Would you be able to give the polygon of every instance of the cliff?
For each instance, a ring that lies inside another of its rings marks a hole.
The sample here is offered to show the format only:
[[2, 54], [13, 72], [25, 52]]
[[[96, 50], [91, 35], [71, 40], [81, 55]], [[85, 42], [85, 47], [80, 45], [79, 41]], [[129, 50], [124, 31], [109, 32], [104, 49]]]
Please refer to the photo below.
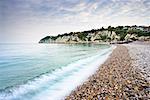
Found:
[[111, 43], [115, 43], [124, 41], [125, 42], [139, 40], [150, 40], [150, 30], [145, 31], [140, 29], [135, 29], [135, 26], [134, 29], [132, 25], [131, 27], [129, 26], [124, 26], [112, 27], [110, 26], [106, 29], [103, 28], [103, 27], [100, 29], [95, 29], [87, 31], [79, 32], [73, 32], [62, 34], [60, 36], [60, 34], [56, 36], [47, 36], [40, 40], [39, 43], [100, 43], [104, 42]]

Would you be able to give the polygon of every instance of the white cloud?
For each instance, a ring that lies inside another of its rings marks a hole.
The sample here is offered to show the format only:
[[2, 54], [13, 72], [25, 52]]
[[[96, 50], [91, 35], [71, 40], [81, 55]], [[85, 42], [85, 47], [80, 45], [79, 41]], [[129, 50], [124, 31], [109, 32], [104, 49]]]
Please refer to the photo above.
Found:
[[[4, 18], [0, 17], [1, 24], [0, 25], [1, 29], [3, 27], [0, 38], [1, 41], [8, 41], [12, 40], [13, 41], [36, 42], [41, 38], [49, 34], [50, 33], [51, 35], [68, 32], [72, 31], [76, 31], [87, 30], [94, 28], [99, 28], [103, 26], [115, 25], [131, 25], [135, 24], [140, 25], [150, 25], [150, 1], [148, 0], [90, 0], [92, 1], [86, 0], [83, 1], [79, 0], [24, 0], [26, 1], [12, 0], [10, 3], [9, 0], [5, 0], [5, 2], [3, 2], [3, 13], [4, 11], [3, 17]], [[4, 37], [8, 37], [9, 35], [11, 39], [4, 39]], [[14, 3], [13, 5], [11, 4]], [[33, 38], [30, 37], [35, 37]]]

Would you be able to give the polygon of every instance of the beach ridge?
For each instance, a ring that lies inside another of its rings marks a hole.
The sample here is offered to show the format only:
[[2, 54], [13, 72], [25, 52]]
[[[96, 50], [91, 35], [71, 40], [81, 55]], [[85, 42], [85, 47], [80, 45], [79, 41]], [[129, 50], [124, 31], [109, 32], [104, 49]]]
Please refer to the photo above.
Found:
[[116, 49], [113, 52], [110, 56], [105, 62], [105, 63], [101, 65], [101, 66], [95, 74], [90, 77], [89, 77], [88, 81], [84, 82], [83, 84], [79, 86], [73, 91], [72, 91], [70, 95], [65, 98], [67, 100], [116, 100], [121, 100], [136, 99], [140, 99], [145, 100], [150, 99], [149, 94], [150, 82], [146, 80], [146, 78], [141, 75], [142, 73], [137, 68], [133, 66], [131, 57], [130, 56], [129, 51], [126, 46], [121, 45], [117, 45]]

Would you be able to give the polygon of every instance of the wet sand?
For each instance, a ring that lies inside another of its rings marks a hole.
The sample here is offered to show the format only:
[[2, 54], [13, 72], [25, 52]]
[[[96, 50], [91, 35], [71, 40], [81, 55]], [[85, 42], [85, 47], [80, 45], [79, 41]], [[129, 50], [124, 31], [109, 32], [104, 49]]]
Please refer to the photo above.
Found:
[[117, 47], [110, 56], [104, 64], [102, 64], [95, 74], [90, 77], [89, 78], [88, 80], [81, 85], [77, 87], [74, 91], [72, 91], [70, 95], [65, 98], [67, 100], [146, 100], [150, 99], [150, 82], [146, 80], [146, 79], [142, 74], [142, 72], [136, 67], [131, 63], [133, 62], [126, 47], [122, 45], [118, 45]]

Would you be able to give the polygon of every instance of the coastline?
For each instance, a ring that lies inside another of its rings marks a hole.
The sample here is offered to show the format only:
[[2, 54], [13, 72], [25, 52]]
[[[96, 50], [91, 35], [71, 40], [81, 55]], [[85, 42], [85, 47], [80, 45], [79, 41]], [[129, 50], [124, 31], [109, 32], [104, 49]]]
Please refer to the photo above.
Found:
[[117, 45], [117, 47], [110, 56], [105, 62], [105, 63], [101, 65], [101, 66], [97, 71], [97, 72], [90, 77], [89, 78], [88, 80], [71, 92], [71, 94], [64, 99], [69, 100], [77, 100], [75, 99], [81, 100], [81, 99], [86, 100], [90, 100], [97, 99], [95, 100], [111, 99], [109, 100], [115, 99], [119, 100], [120, 99], [150, 99], [148, 96], [149, 94], [150, 82], [149, 82], [141, 75], [141, 71], [138, 70], [138, 68], [134, 67], [132, 63], [134, 63], [133, 62], [130, 56], [129, 51], [126, 46], [121, 45]]
[[[112, 43], [108, 42], [51, 42], [49, 43], [44, 43], [45, 44], [105, 44], [110, 45]], [[43, 43], [39, 43], [39, 44], [43, 44]]]
[[[44, 48], [44, 52], [42, 48], [42, 51], [43, 57], [40, 59], [35, 60], [36, 63], [41, 63], [43, 60], [48, 62], [44, 65], [41, 66], [46, 66], [47, 64], [50, 68], [49, 61], [56, 61], [54, 60], [48, 60], [50, 59], [54, 59], [59, 58], [63, 63], [57, 61], [54, 63], [59, 63], [55, 66], [56, 65], [52, 64], [52, 69], [51, 71], [50, 69], [43, 73], [42, 74], [40, 69], [40, 73], [36, 76], [31, 79], [26, 79], [28, 80], [24, 82], [17, 85], [11, 85], [11, 87], [5, 88], [1, 90], [0, 91], [0, 100], [11, 99], [26, 99], [39, 100], [42, 96], [42, 99], [49, 100], [60, 100], [70, 93], [73, 90], [79, 85], [80, 85], [85, 81], [87, 80], [89, 76], [93, 75], [97, 69], [98, 69], [100, 64], [104, 63], [104, 62], [109, 56], [112, 52], [114, 48], [114, 47], [107, 46], [103, 45], [94, 46], [92, 47], [88, 45], [76, 45], [72, 46], [66, 45], [51, 45], [50, 48], [45, 49], [45, 45]], [[40, 46], [36, 44], [30, 49], [35, 51], [39, 50]], [[34, 53], [33, 55], [33, 52], [30, 58], [37, 56], [39, 53], [41, 57], [41, 51]], [[9, 46], [10, 47], [17, 48], [16, 50], [21, 50], [17, 47], [21, 47], [19, 45]], [[27, 45], [23, 46], [27, 48], [27, 50], [25, 49], [23, 50], [28, 51], [28, 45], [29, 47], [31, 46], [27, 44]], [[30, 59], [32, 65], [35, 69], [34, 63]], [[20, 78], [22, 78], [21, 75], [15, 74]], [[54, 68], [58, 66], [62, 66], [62, 67], [54, 69]], [[14, 79], [14, 82], [19, 83], [18, 81]], [[7, 84], [2, 85], [6, 87]], [[21, 55], [17, 57], [22, 57], [22, 55]], [[5, 79], [9, 79], [7, 77], [7, 75]], [[54, 50], [51, 52], [52, 48]], [[41, 69], [45, 69], [47, 68], [43, 68]], [[33, 72], [36, 70], [32, 70]], [[51, 56], [48, 55], [52, 54], [51, 55]], [[61, 56], [58, 55], [62, 54], [61, 55]], [[20, 66], [20, 64], [17, 65]], [[64, 66], [61, 65], [65, 64], [64, 65]], [[28, 72], [28, 71], [29, 70], [25, 71]], [[31, 75], [33, 75], [32, 72]], [[71, 80], [74, 79], [76, 80]]]

